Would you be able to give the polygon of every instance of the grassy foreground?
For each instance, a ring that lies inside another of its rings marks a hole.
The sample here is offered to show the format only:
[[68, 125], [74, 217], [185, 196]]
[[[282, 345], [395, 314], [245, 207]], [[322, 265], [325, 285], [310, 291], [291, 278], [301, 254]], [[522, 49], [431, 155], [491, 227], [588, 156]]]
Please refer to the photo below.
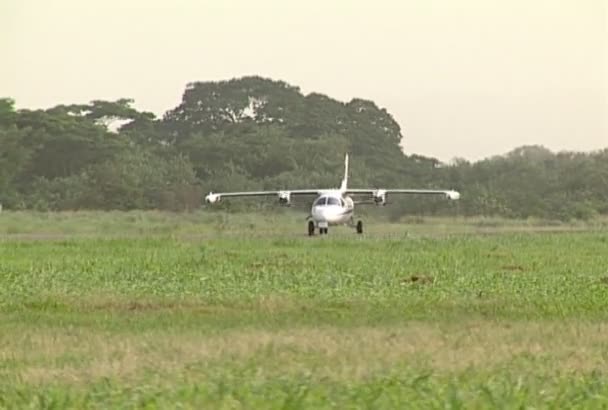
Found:
[[[286, 216], [274, 227], [260, 217], [215, 215], [197, 223], [194, 215], [114, 214], [132, 223], [117, 224], [106, 214], [52, 215], [35, 215], [3, 213], [6, 223], [24, 222], [0, 238], [0, 408], [522, 408], [608, 408], [608, 313], [608, 233], [596, 227], [560, 226], [564, 232], [546, 232], [549, 227], [440, 220], [422, 223], [371, 226], [362, 238], [340, 227], [325, 237], [307, 238], [301, 220]], [[232, 218], [239, 222], [220, 228], [217, 223]], [[489, 228], [505, 232], [487, 236]]]

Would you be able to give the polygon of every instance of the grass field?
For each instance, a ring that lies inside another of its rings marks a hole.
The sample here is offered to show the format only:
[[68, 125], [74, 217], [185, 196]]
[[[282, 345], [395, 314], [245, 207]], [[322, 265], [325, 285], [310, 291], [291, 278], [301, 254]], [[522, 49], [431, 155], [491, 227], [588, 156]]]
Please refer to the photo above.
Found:
[[311, 408], [608, 408], [608, 232], [605, 221], [568, 224], [482, 219], [411, 219], [395, 225], [377, 219], [362, 237], [345, 228], [337, 228], [325, 237], [306, 238], [303, 215], [260, 216], [223, 214], [103, 213], [32, 214], [3, 212], [0, 216], [0, 408]]

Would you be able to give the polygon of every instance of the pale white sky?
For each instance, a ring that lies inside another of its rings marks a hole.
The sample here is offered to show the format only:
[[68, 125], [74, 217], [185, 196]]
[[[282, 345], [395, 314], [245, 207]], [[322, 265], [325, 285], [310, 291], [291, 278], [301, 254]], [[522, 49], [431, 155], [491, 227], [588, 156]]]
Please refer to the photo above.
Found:
[[317, 91], [346, 102], [354, 97], [371, 99], [392, 113], [403, 128], [405, 152], [434, 156], [446, 162], [454, 157], [476, 159], [505, 152], [523, 144], [542, 144], [554, 150], [589, 150], [608, 147], [608, 0], [303, 0], [0, 0], [0, 95], [15, 98], [18, 108], [34, 108], [101, 99], [134, 98], [136, 107], [160, 114], [178, 104], [186, 82], [219, 80], [253, 74], [282, 80], [301, 87], [304, 93]]

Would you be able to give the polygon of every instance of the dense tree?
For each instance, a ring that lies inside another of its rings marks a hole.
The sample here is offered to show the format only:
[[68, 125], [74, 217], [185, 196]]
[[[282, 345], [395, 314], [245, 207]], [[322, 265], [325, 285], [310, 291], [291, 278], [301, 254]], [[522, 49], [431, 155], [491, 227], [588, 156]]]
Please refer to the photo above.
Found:
[[122, 149], [125, 144], [118, 137], [88, 118], [72, 115], [62, 109], [53, 108], [49, 110], [38, 110], [34, 111], [24, 110], [19, 112], [16, 121], [17, 126], [23, 133], [23, 146], [31, 152], [31, 158], [20, 182], [25, 183], [35, 177], [66, 177], [78, 173], [85, 167], [93, 163], [107, 158]]
[[332, 135], [340, 135], [348, 141], [347, 150], [359, 158], [364, 165], [383, 172], [383, 180], [399, 170], [403, 155], [399, 147], [402, 137], [399, 125], [387, 111], [378, 107], [371, 101], [356, 98], [345, 104], [315, 92], [305, 96], [298, 89], [283, 82], [254, 77], [245, 77], [221, 82], [200, 82], [189, 84], [183, 95], [181, 104], [166, 113], [163, 120], [164, 129], [177, 145], [188, 144], [188, 140], [193, 137], [199, 139], [217, 133], [245, 139], [252, 135], [252, 129], [272, 125], [282, 127], [283, 138], [299, 140], [317, 139]]
[[16, 110], [12, 99], [0, 99], [0, 200], [6, 208], [57, 209], [160, 209], [183, 210], [201, 206], [202, 195], [205, 191], [321, 187], [337, 186], [341, 177], [343, 153], [352, 154], [351, 184], [375, 187], [444, 187], [461, 190], [463, 199], [455, 203], [427, 198], [409, 198], [391, 203], [390, 216], [396, 219], [404, 215], [487, 215], [523, 218], [532, 217], [568, 219], [608, 214], [608, 149], [591, 153], [562, 152], [554, 153], [541, 146], [523, 146], [505, 154], [472, 163], [463, 159], [456, 159], [449, 164], [421, 155], [404, 155], [400, 147], [403, 137], [400, 126], [388, 112], [371, 101], [356, 98], [345, 103], [319, 93], [303, 94], [297, 86], [259, 77], [245, 77], [221, 82], [195, 82], [188, 85], [178, 106], [167, 111], [161, 118], [135, 109], [130, 98], [111, 101], [95, 100], [88, 104], [59, 105], [45, 110]]
[[13, 125], [5, 128], [0, 128], [0, 191], [4, 200], [5, 206], [16, 206], [18, 199], [18, 190], [15, 182], [17, 177], [26, 167], [28, 163], [30, 155], [30, 150], [22, 145], [23, 133]]
[[[144, 151], [127, 150], [121, 153], [114, 158], [103, 162], [88, 169], [85, 175], [95, 189], [91, 190], [87, 200], [99, 208], [110, 209], [148, 209], [161, 208], [175, 210], [191, 209], [200, 204], [200, 191], [193, 188], [196, 184], [195, 175], [191, 165], [187, 159], [181, 156], [177, 156], [168, 160], [164, 160]], [[192, 199], [192, 193], [198, 197]]]

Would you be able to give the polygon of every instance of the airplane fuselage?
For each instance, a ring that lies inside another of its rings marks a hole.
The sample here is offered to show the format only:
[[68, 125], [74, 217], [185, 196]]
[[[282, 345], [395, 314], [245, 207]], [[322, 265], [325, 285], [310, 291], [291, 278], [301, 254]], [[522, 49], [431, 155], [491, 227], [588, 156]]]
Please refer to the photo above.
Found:
[[313, 203], [311, 209], [310, 216], [317, 226], [325, 227], [352, 223], [354, 208], [354, 201], [348, 196], [343, 195], [341, 191], [331, 191], [321, 194]]

